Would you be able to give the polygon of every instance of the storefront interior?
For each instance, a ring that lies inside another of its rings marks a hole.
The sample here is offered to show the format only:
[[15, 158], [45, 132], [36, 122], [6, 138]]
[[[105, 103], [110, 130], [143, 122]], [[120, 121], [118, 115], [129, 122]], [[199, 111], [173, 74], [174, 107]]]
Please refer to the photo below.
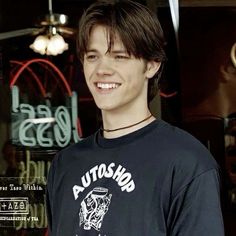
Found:
[[[0, 155], [0, 198], [9, 198], [20, 197], [24, 205], [23, 195], [27, 192], [32, 202], [29, 209], [31, 220], [0, 221], [0, 236], [23, 236], [29, 235], [40, 236], [47, 235], [47, 223], [45, 205], [45, 187], [48, 171], [52, 160], [57, 152], [71, 144], [77, 142], [95, 132], [101, 125], [101, 115], [86, 85], [81, 65], [76, 52], [76, 34], [79, 20], [84, 10], [94, 1], [90, 0], [38, 0], [30, 1], [0, 0]], [[179, 1], [179, 23], [177, 29], [174, 24], [170, 6], [168, 0], [140, 0], [157, 13], [165, 34], [166, 42], [166, 50], [168, 58], [160, 84], [159, 92], [150, 105], [152, 112], [158, 119], [162, 119], [189, 132], [203, 143], [210, 151], [220, 166], [222, 175], [222, 206], [225, 222], [226, 236], [236, 236], [236, 227], [234, 223], [236, 219], [236, 71], [236, 2], [232, 0], [185, 0]], [[63, 37], [65, 44], [61, 51], [55, 53], [53, 47], [49, 53], [32, 50], [32, 45], [36, 37], [55, 33], [55, 29], [57, 34]], [[31, 122], [35, 118], [54, 118], [44, 123]], [[50, 13], [55, 15], [53, 19], [47, 18]], [[66, 15], [64, 19], [59, 19], [62, 14]], [[22, 210], [21, 216], [25, 216]]]

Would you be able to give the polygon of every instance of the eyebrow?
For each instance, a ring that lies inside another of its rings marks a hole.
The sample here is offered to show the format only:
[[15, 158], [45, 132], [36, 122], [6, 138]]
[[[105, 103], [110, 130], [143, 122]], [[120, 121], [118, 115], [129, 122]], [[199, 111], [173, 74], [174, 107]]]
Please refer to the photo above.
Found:
[[[127, 50], [125, 49], [121, 49], [119, 50], [112, 50], [109, 52], [108, 50], [106, 53], [121, 54], [128, 54]], [[90, 48], [92, 49], [88, 49], [85, 53], [96, 53], [100, 52], [96, 49]]]
[[111, 53], [119, 54], [120, 53], [128, 53], [127, 50], [123, 49], [124, 50], [111, 50]]
[[94, 52], [98, 52], [98, 50], [94, 49], [88, 49], [88, 51], [87, 49], [85, 53]]

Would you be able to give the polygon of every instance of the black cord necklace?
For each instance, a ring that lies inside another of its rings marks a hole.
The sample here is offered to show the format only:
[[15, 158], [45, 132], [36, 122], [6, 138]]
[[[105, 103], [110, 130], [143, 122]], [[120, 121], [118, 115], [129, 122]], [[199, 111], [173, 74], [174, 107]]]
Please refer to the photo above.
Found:
[[138, 122], [131, 125], [126, 126], [114, 129], [106, 129], [102, 127], [99, 129], [106, 132], [112, 132], [125, 129], [136, 126], [137, 125], [144, 122], [152, 117], [152, 114], [149, 115], [149, 116], [142, 120]]

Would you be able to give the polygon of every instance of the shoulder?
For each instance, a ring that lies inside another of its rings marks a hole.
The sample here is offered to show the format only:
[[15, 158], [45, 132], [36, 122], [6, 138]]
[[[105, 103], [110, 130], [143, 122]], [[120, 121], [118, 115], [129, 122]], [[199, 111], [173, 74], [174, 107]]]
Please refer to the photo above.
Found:
[[171, 183], [173, 189], [173, 193], [177, 193], [181, 189], [198, 179], [205, 179], [211, 178], [210, 176], [216, 172], [218, 176], [219, 168], [217, 163], [214, 158], [206, 147], [197, 139], [187, 132], [177, 127], [171, 125], [163, 121], [161, 121], [158, 129], [155, 130], [155, 146], [159, 147], [156, 154], [161, 156], [161, 162], [159, 161], [160, 165], [165, 167], [166, 174], [165, 177], [168, 183]]
[[76, 143], [72, 144], [69, 146], [60, 151], [60, 154], [63, 155], [65, 154], [72, 153], [79, 151], [81, 152], [89, 149], [93, 148], [94, 145], [94, 141], [96, 134], [92, 134], [94, 135], [91, 135], [83, 139]]
[[64, 168], [67, 164], [71, 164], [72, 163], [81, 156], [87, 155], [86, 154], [86, 153], [92, 150], [94, 146], [94, 144], [95, 134], [91, 135], [92, 136], [87, 137], [76, 143], [72, 144], [69, 146], [59, 151], [54, 158], [52, 162], [53, 167], [54, 166], [57, 165], [64, 166]]
[[155, 130], [154, 136], [158, 137], [154, 139], [156, 143], [163, 152], [167, 153], [171, 153], [176, 159], [185, 160], [186, 162], [190, 161], [192, 163], [196, 161], [200, 162], [209, 163], [211, 165], [215, 163], [215, 161], [208, 149], [197, 139], [187, 132], [175, 126], [169, 124], [164, 121], [160, 121], [159, 128]]
[[171, 125], [161, 120], [160, 122], [159, 128], [155, 130], [155, 134], [156, 138], [154, 139], [156, 143], [155, 145], [159, 147], [158, 152], [162, 154], [166, 158], [166, 162], [171, 163], [169, 166], [174, 169], [175, 173], [184, 174], [190, 178], [198, 175], [212, 169], [218, 169], [218, 166], [214, 158], [206, 147], [197, 139], [187, 132], [177, 127]]
[[200, 142], [199, 140], [198, 140], [189, 133], [180, 128], [179, 128], [168, 123], [162, 120], [160, 120], [156, 130], [156, 135], [161, 136], [163, 141], [165, 142], [168, 140], [170, 145], [173, 145], [173, 147], [180, 147], [180, 149], [183, 145], [186, 148], [190, 145], [191, 148], [203, 148], [203, 146]]

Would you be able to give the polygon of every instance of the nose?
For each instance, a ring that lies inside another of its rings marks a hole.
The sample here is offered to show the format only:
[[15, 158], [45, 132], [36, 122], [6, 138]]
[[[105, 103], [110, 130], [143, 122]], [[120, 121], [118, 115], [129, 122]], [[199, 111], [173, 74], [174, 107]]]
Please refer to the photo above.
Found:
[[96, 72], [97, 76], [108, 76], [113, 75], [114, 71], [112, 66], [112, 62], [108, 59], [110, 58], [101, 58], [97, 66]]

